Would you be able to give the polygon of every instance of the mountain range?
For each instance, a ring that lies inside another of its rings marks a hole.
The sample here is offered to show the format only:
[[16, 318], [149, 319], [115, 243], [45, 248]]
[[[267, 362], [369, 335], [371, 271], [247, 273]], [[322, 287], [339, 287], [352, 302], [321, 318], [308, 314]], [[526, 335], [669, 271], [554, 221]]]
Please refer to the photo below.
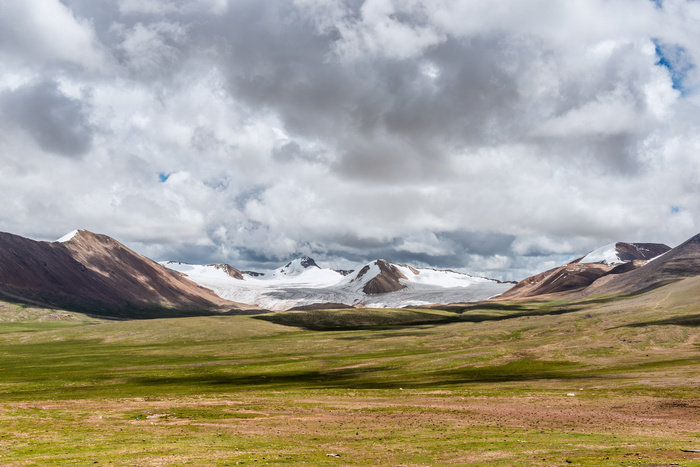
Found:
[[115, 318], [144, 318], [223, 313], [250, 313], [296, 309], [364, 307], [397, 307], [474, 302], [486, 300], [534, 300], [563, 297], [572, 299], [623, 293], [639, 293], [688, 277], [700, 275], [700, 234], [672, 249], [664, 244], [619, 242], [599, 248], [567, 264], [532, 276], [516, 284], [478, 277], [453, 271], [414, 267], [379, 259], [350, 270], [323, 269], [310, 257], [298, 258], [271, 272], [244, 271], [227, 264], [195, 265], [172, 261], [157, 263], [135, 252], [108, 236], [77, 230], [54, 242], [39, 242], [8, 233], [0, 233], [0, 299], [76, 311]]
[[504, 292], [513, 284], [477, 277], [453, 271], [424, 268], [417, 268], [380, 259], [365, 264], [352, 271], [342, 271], [320, 268], [312, 258], [302, 256], [269, 273], [252, 273], [230, 274], [228, 265], [193, 265], [176, 262], [160, 263], [184, 274], [191, 280], [214, 291], [218, 296], [233, 301], [257, 305], [270, 310], [279, 311], [308, 306], [333, 308], [342, 307], [393, 307], [416, 306], [457, 301], [475, 301], [484, 300]]

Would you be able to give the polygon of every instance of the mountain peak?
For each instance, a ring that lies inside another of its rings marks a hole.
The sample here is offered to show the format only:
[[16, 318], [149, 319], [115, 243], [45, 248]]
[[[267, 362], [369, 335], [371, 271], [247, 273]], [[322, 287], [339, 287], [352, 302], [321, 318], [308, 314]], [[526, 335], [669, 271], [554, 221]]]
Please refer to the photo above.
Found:
[[399, 279], [408, 279], [394, 264], [382, 259], [378, 259], [367, 264], [358, 271], [356, 275], [351, 281], [363, 284], [362, 291], [366, 294], [373, 295], [397, 291], [406, 288], [406, 285], [400, 283]]
[[616, 242], [599, 248], [592, 251], [582, 258], [572, 263], [587, 264], [597, 263], [610, 266], [630, 262], [636, 260], [649, 260], [669, 251], [671, 248], [664, 244], [654, 243], [634, 243]]
[[69, 241], [73, 239], [80, 231], [81, 230], [77, 229], [70, 232], [58, 239], [53, 242], [56, 243], [64, 243]]
[[91, 231], [83, 229], [77, 229], [67, 233], [67, 234], [51, 243], [75, 243], [75, 241], [79, 241], [96, 242], [107, 243], [116, 242], [116, 240], [109, 236], [104, 234], [95, 233]]
[[298, 275], [309, 269], [314, 268], [321, 269], [316, 263], [313, 258], [306, 256], [297, 258], [289, 262], [284, 266], [276, 271], [283, 275]]
[[315, 267], [320, 269], [320, 268], [316, 263], [313, 258], [305, 256], [306, 257], [299, 258], [300, 263], [302, 267], [306, 268]]

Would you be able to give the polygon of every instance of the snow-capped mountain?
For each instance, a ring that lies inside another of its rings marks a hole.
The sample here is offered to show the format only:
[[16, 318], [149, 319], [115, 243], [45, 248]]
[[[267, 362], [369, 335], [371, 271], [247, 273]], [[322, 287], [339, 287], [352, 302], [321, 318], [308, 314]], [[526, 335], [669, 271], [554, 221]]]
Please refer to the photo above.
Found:
[[[589, 296], [622, 293], [631, 293], [663, 286], [671, 282], [686, 278], [700, 275], [700, 234], [692, 237], [680, 245], [643, 263], [638, 267], [619, 274], [611, 274], [595, 282], [581, 292], [581, 296]], [[617, 266], [611, 273], [621, 267]]]
[[244, 272], [240, 280], [223, 273], [220, 266], [201, 266], [170, 262], [161, 264], [185, 274], [191, 280], [212, 290], [222, 298], [278, 311], [321, 303], [374, 307], [391, 307], [414, 306], [438, 303], [468, 302], [486, 299], [504, 292], [511, 285], [452, 271], [414, 268], [406, 265], [397, 265], [384, 260], [373, 261], [357, 268], [349, 274], [319, 267], [312, 258], [305, 257], [294, 260], [270, 273], [255, 277]]
[[632, 243], [618, 242], [604, 246], [592, 251], [583, 257], [556, 268], [528, 277], [506, 292], [499, 298], [512, 299], [540, 296], [578, 290], [589, 286], [599, 279], [605, 276], [622, 274], [634, 270], [668, 252], [671, 248], [666, 245], [655, 243]]
[[274, 272], [279, 275], [292, 276], [300, 275], [310, 269], [314, 268], [321, 269], [312, 258], [308, 257], [303, 257], [292, 260], [284, 266]]
[[667, 245], [655, 243], [632, 243], [618, 242], [604, 246], [592, 251], [576, 262], [581, 264], [588, 263], [594, 263], [610, 265], [615, 265], [637, 260], [648, 260], [656, 257], [670, 250]]

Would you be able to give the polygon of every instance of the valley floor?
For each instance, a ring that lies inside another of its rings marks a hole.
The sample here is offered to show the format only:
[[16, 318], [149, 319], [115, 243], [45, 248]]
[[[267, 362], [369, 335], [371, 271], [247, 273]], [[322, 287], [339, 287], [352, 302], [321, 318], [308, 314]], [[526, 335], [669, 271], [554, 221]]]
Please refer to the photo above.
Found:
[[123, 465], [146, 466], [189, 465], [544, 465], [633, 466], [700, 465], [700, 440], [700, 313], [699, 280], [690, 279], [636, 297], [612, 297], [573, 303], [556, 302], [483, 304], [442, 310], [341, 310], [294, 312], [259, 317], [231, 316], [114, 322], [8, 304], [0, 306], [0, 465]]
[[3, 426], [2, 465], [264, 465], [610, 465], [699, 465], [700, 455], [681, 451], [698, 445], [699, 406], [689, 400], [648, 395], [620, 396], [614, 392], [604, 391], [568, 397], [559, 390], [518, 393], [504, 387], [502, 395], [461, 390], [405, 391], [382, 390], [286, 391], [282, 394], [245, 392], [202, 397], [150, 397], [112, 400], [83, 400], [27, 402], [4, 405], [0, 420]]

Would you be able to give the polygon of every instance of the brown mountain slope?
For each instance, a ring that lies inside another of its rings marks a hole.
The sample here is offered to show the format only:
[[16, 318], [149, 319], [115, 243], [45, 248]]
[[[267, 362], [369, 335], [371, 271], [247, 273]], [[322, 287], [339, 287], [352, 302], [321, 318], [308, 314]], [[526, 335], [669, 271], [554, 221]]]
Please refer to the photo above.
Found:
[[700, 275], [700, 233], [659, 257], [632, 271], [621, 274], [607, 276], [596, 281], [580, 293], [584, 296], [623, 293], [631, 293], [655, 288], [677, 280]]
[[[578, 263], [582, 258], [571, 263], [527, 278], [495, 299], [500, 300], [522, 299], [527, 298], [540, 299], [558, 296], [574, 299], [600, 295], [636, 292], [655, 288], [676, 280], [700, 275], [700, 233], [672, 250], [664, 244], [630, 244], [620, 243], [616, 244], [618, 256], [628, 262], [612, 266], [601, 263]], [[649, 258], [654, 258], [650, 261], [631, 258]]]
[[137, 254], [112, 238], [80, 230], [71, 240], [62, 243], [54, 242], [39, 242], [6, 233], [0, 233], [0, 296], [12, 299], [105, 316], [122, 317], [159, 317], [207, 313], [244, 308], [238, 304], [221, 299], [212, 292], [188, 280], [178, 273], [161, 266], [149, 259]]
[[590, 263], [579, 264], [575, 263], [571, 263], [527, 278], [520, 282], [510, 289], [496, 298], [499, 299], [517, 299], [554, 294], [582, 289], [601, 277], [610, 272], [613, 268], [604, 264]]
[[656, 257], [669, 251], [671, 248], [665, 244], [653, 243], [631, 243], [617, 242], [616, 247], [619, 258], [623, 261], [628, 262], [636, 260], [648, 260]]
[[615, 247], [615, 252], [618, 259], [625, 262], [618, 264], [608, 264], [604, 261], [582, 263], [589, 255], [577, 259], [567, 264], [524, 279], [496, 299], [548, 298], [554, 295], [570, 294], [575, 291], [580, 291], [597, 282], [602, 281], [604, 276], [613, 275], [613, 276], [622, 275], [639, 268], [646, 264], [647, 260], [657, 257], [671, 250], [667, 245], [656, 243], [634, 243], [616, 242]]

